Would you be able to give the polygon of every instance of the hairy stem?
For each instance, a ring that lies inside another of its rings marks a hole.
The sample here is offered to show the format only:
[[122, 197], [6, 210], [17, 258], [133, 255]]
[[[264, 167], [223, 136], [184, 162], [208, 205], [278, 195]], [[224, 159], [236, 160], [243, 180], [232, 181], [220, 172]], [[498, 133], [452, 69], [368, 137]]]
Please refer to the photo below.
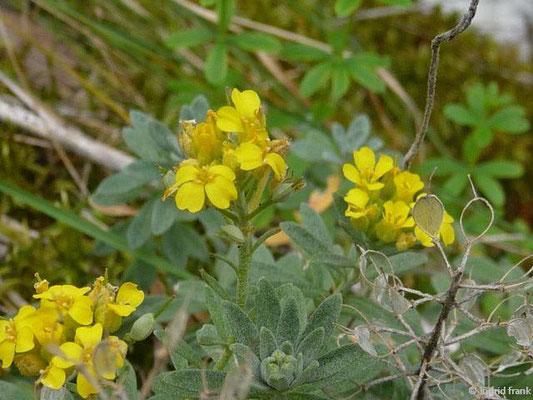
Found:
[[239, 245], [239, 264], [236, 272], [237, 276], [237, 284], [236, 301], [239, 306], [244, 309], [247, 303], [249, 280], [249, 273], [252, 255], [251, 248], [251, 234], [246, 231], [249, 225], [245, 225], [243, 232], [245, 235], [245, 241]]
[[431, 116], [434, 106], [439, 60], [439, 53], [441, 44], [452, 40], [467, 29], [470, 25], [476, 13], [478, 4], [480, 0], [471, 0], [468, 11], [464, 15], [458, 24], [452, 29], [436, 36], [431, 43], [431, 58], [428, 76], [426, 103], [422, 123], [411, 146], [405, 156], [403, 162], [403, 169], [409, 169], [411, 164], [423, 143], [426, 134], [428, 129]]

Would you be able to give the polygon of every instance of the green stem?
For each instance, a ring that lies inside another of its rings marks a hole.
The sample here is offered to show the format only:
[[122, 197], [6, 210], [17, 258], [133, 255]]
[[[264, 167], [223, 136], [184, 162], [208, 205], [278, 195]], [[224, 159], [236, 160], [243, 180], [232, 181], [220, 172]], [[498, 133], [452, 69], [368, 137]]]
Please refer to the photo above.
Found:
[[251, 238], [251, 233], [246, 231], [250, 229], [249, 228], [248, 224], [244, 224], [245, 241], [239, 245], [239, 264], [236, 272], [237, 276], [237, 284], [236, 301], [239, 306], [244, 309], [246, 306], [248, 294], [249, 278], [249, 273], [252, 256], [251, 247], [252, 247]]
[[223, 354], [219, 360], [217, 362], [213, 368], [215, 371], [219, 371], [224, 369], [231, 357], [232, 353], [229, 347], [230, 346], [226, 346]]

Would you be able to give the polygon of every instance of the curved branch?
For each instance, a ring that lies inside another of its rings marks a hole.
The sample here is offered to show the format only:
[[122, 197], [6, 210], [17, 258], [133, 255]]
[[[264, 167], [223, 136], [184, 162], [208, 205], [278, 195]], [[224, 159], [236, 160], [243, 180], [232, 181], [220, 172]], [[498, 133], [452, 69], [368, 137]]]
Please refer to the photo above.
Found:
[[414, 158], [422, 145], [429, 126], [431, 116], [434, 104], [437, 80], [439, 57], [439, 52], [441, 44], [452, 40], [467, 29], [470, 25], [476, 13], [478, 4], [480, 0], [471, 0], [468, 10], [456, 26], [452, 29], [436, 36], [431, 43], [431, 58], [428, 76], [428, 84], [426, 102], [422, 123], [418, 131], [414, 141], [405, 156], [403, 162], [403, 169], [409, 169]]

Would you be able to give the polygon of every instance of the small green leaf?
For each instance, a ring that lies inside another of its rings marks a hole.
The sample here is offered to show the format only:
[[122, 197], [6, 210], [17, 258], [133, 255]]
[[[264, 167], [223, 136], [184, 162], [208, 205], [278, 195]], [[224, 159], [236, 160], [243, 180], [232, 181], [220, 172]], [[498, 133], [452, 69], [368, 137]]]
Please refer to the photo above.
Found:
[[489, 118], [488, 124], [495, 130], [515, 134], [522, 133], [528, 130], [530, 126], [529, 121], [525, 117], [525, 110], [523, 107], [516, 105], [511, 105], [499, 110]]
[[154, 383], [153, 391], [157, 394], [164, 394], [166, 399], [176, 399], [186, 397], [198, 398], [199, 393], [203, 392], [206, 387], [209, 388], [209, 392], [214, 395], [218, 394], [224, 382], [226, 376], [225, 372], [219, 371], [195, 369], [183, 370], [170, 372], [159, 375]]
[[143, 245], [147, 242], [151, 235], [151, 229], [149, 228], [151, 224], [152, 212], [154, 201], [147, 201], [133, 219], [127, 231], [127, 237], [129, 246], [133, 249], [137, 249]]
[[123, 367], [118, 371], [116, 383], [122, 387], [124, 392], [128, 398], [132, 399], [136, 398], [138, 394], [137, 389], [137, 380], [136, 376], [135, 371], [130, 363], [126, 360]]
[[492, 205], [496, 207], [500, 207], [504, 205], [505, 199], [505, 193], [500, 183], [495, 179], [487, 175], [475, 173], [473, 176], [474, 182], [489, 201]]
[[445, 191], [454, 196], [457, 196], [462, 193], [466, 186], [468, 182], [468, 175], [465, 170], [464, 172], [459, 172], [451, 176], [445, 182], [442, 187]]
[[226, 31], [232, 19], [235, 12], [236, 5], [235, 0], [217, 0], [217, 12], [219, 20], [219, 26], [221, 31]]
[[524, 172], [524, 166], [518, 162], [513, 161], [499, 160], [495, 160], [482, 163], [476, 167], [476, 171], [484, 175], [488, 175], [494, 178], [518, 178], [522, 176]]
[[256, 315], [256, 324], [258, 328], [265, 327], [272, 331], [276, 331], [281, 312], [279, 300], [273, 287], [266, 279], [263, 278], [258, 281], [258, 292], [255, 297]]
[[4, 381], [0, 381], [0, 400], [34, 400], [33, 390], [33, 386], [29, 384], [23, 383], [21, 382], [17, 384], [9, 382]]
[[241, 343], [246, 345], [253, 349], [258, 342], [259, 334], [254, 324], [241, 308], [234, 303], [228, 301], [224, 301], [223, 304], [226, 318], [231, 331], [237, 343]]
[[156, 199], [153, 207], [151, 219], [151, 230], [154, 235], [160, 235], [166, 232], [172, 225], [175, 221], [178, 215], [178, 211], [174, 199], [170, 198], [164, 201], [161, 199]]
[[322, 253], [329, 252], [330, 248], [313, 235], [309, 230], [302, 226], [296, 223], [292, 222], [281, 222], [280, 225], [281, 229], [290, 237], [293, 242], [307, 253], [307, 254], [312, 255], [318, 253]]
[[282, 47], [280, 58], [290, 61], [297, 61], [308, 62], [324, 60], [332, 56], [328, 53], [318, 48], [300, 44], [287, 44]]
[[306, 365], [311, 361], [315, 359], [319, 356], [321, 350], [324, 343], [325, 335], [325, 331], [323, 327], [319, 327], [307, 335], [300, 343], [295, 354], [302, 353], [304, 362], [304, 365]]
[[463, 105], [458, 103], [450, 103], [445, 106], [443, 111], [445, 116], [450, 120], [460, 125], [470, 126], [474, 126], [480, 121], [475, 115], [470, 112], [470, 110]]
[[329, 337], [333, 329], [333, 325], [339, 317], [342, 305], [342, 296], [338, 293], [330, 296], [323, 301], [314, 312], [309, 319], [308, 323], [302, 335], [303, 338], [316, 329], [322, 327], [324, 327], [325, 337]]
[[209, 52], [206, 59], [205, 68], [205, 75], [207, 80], [212, 84], [217, 86], [222, 84], [225, 80], [227, 73], [227, 64], [228, 60], [226, 43], [222, 42], [216, 42]]
[[228, 295], [224, 289], [218, 282], [218, 281], [204, 270], [202, 269], [200, 272], [202, 278], [210, 287], [217, 295], [219, 297], [224, 300], [229, 300], [229, 296]]
[[349, 71], [355, 81], [368, 89], [378, 93], [385, 91], [385, 83], [375, 74], [375, 69], [379, 67], [384, 67], [388, 65], [388, 59], [373, 53], [359, 53], [345, 60]]
[[173, 33], [169, 35], [165, 42], [167, 46], [174, 49], [178, 49], [197, 46], [205, 43], [214, 38], [214, 34], [209, 30], [205, 28], [196, 28], [194, 29], [186, 30], [182, 30]]
[[270, 356], [278, 347], [276, 339], [272, 331], [264, 327], [262, 327], [260, 331], [260, 359], [264, 359]]
[[287, 341], [291, 343], [296, 343], [299, 333], [299, 322], [298, 309], [296, 301], [293, 297], [289, 297], [284, 303], [281, 313], [277, 329], [277, 342], [280, 343]]
[[349, 81], [350, 83], [348, 72], [344, 66], [337, 66], [332, 73], [332, 95], [335, 100], [339, 99], [345, 94], [349, 87]]
[[228, 330], [226, 325], [226, 321], [224, 317], [224, 313], [223, 308], [221, 302], [222, 299], [218, 296], [215, 293], [207, 284], [204, 288], [204, 296], [206, 301], [206, 305], [212, 320], [216, 328], [217, 333], [221, 340], [225, 342], [228, 340]]
[[335, 11], [336, 14], [340, 17], [346, 17], [350, 15], [362, 4], [362, 0], [337, 0], [334, 7]]
[[333, 250], [333, 242], [331, 236], [320, 215], [307, 204], [302, 202], [299, 209], [302, 220], [304, 227], [308, 229], [317, 239], [326, 245], [329, 249]]
[[307, 97], [311, 96], [313, 94], [326, 84], [327, 80], [330, 78], [332, 66], [329, 62], [324, 62], [314, 66], [307, 72], [302, 80], [300, 88], [303, 95]]
[[280, 51], [282, 47], [279, 41], [273, 37], [269, 35], [259, 32], [255, 32], [251, 31], [249, 32], [245, 32], [235, 35], [230, 38], [231, 43], [235, 44], [244, 50], [251, 51], [263, 51], [269, 53], [276, 53]]

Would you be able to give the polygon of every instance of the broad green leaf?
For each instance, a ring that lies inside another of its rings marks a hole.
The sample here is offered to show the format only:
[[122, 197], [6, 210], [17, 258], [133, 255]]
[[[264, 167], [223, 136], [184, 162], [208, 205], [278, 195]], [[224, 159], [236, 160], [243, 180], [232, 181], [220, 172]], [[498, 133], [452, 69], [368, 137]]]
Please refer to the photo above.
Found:
[[223, 308], [221, 302], [222, 299], [218, 296], [215, 293], [207, 284], [204, 288], [204, 296], [206, 301], [206, 305], [217, 332], [218, 336], [225, 342], [228, 340], [228, 329], [226, 325], [226, 321], [224, 317], [224, 313]]
[[68, 210], [62, 209], [53, 205], [44, 199], [33, 195], [1, 179], [0, 180], [0, 191], [62, 223], [63, 223], [97, 240], [101, 241], [118, 250], [130, 253], [141, 260], [158, 268], [164, 270], [184, 279], [188, 278], [192, 275], [184, 270], [180, 270], [163, 258], [157, 256], [151, 252], [138, 250], [133, 252], [124, 238], [109, 231], [105, 231], [87, 220]]
[[200, 272], [202, 278], [217, 295], [219, 297], [224, 300], [230, 300], [229, 296], [224, 289], [216, 279], [209, 274], [204, 270], [202, 269]]
[[453, 173], [463, 171], [465, 167], [459, 162], [453, 159], [449, 158], [432, 158], [425, 161], [419, 168], [420, 171], [428, 175], [434, 172], [434, 176], [436, 177], [449, 175]]
[[481, 174], [476, 172], [473, 176], [474, 182], [487, 199], [495, 207], [500, 207], [504, 205], [505, 199], [505, 193], [503, 188], [499, 182], [495, 179], [487, 175]]
[[137, 390], [137, 380], [136, 376], [135, 371], [129, 361], [126, 360], [123, 367], [118, 371], [116, 383], [122, 387], [124, 392], [129, 399], [135, 399], [138, 393]]
[[281, 229], [290, 237], [293, 242], [308, 254], [311, 255], [318, 253], [325, 253], [330, 251], [330, 247], [325, 244], [319, 239], [315, 236], [306, 228], [296, 223], [292, 222], [281, 222], [280, 225]]
[[468, 175], [466, 171], [462, 171], [464, 172], [459, 172], [450, 176], [450, 178], [446, 180], [442, 187], [445, 191], [454, 196], [457, 196], [462, 193], [466, 186], [468, 182]]
[[342, 296], [339, 294], [333, 294], [324, 300], [313, 313], [310, 318], [302, 336], [303, 338], [316, 329], [322, 327], [324, 328], [325, 336], [327, 339], [333, 330], [333, 326], [340, 314], [342, 303]]
[[324, 60], [332, 56], [328, 53], [318, 48], [300, 44], [287, 44], [282, 47], [280, 58], [291, 61], [297, 61], [308, 62]]
[[33, 400], [34, 398], [32, 385], [23, 383], [24, 382], [15, 383], [4, 381], [0, 381], [0, 400]]
[[348, 72], [344, 66], [340, 65], [335, 68], [332, 73], [332, 95], [335, 100], [339, 99], [345, 94], [349, 87], [349, 82], [350, 84]]
[[516, 105], [511, 105], [499, 110], [489, 118], [488, 123], [492, 129], [499, 131], [510, 133], [522, 133], [528, 130], [530, 127], [529, 121], [525, 117], [525, 110], [523, 107]]
[[311, 96], [313, 94], [326, 84], [327, 80], [330, 78], [332, 70], [331, 64], [327, 62], [323, 62], [314, 66], [307, 72], [302, 80], [300, 88], [303, 95], [307, 97]]
[[312, 130], [302, 139], [298, 139], [291, 143], [291, 152], [300, 158], [308, 161], [315, 162], [318, 160], [324, 160], [324, 153], [334, 151], [332, 144], [328, 137], [322, 133]]
[[281, 312], [279, 300], [273, 287], [266, 279], [260, 279], [258, 283], [258, 291], [255, 297], [256, 317], [256, 324], [258, 328], [265, 327], [274, 332], [276, 331]]
[[272, 331], [264, 327], [260, 328], [260, 359], [264, 359], [270, 356], [278, 347], [276, 339]]
[[299, 322], [298, 309], [296, 301], [293, 297], [289, 297], [284, 303], [279, 320], [277, 331], [277, 342], [281, 344], [286, 341], [289, 341], [291, 343], [296, 343], [300, 332], [299, 331], [300, 324]]
[[91, 199], [97, 204], [104, 205], [112, 205], [121, 204], [131, 200], [136, 197], [140, 192], [139, 190], [147, 184], [155, 180], [160, 179], [160, 172], [154, 162], [143, 160], [137, 160], [127, 166], [121, 171], [104, 179], [99, 185]]
[[145, 160], [152, 161], [156, 163], [169, 161], [169, 150], [159, 146], [150, 133], [150, 122], [155, 121], [147, 115], [139, 111], [133, 110], [130, 113], [130, 118], [132, 122], [132, 126], [123, 129], [123, 137], [130, 150], [131, 150], [141, 158]]
[[[394, 255], [388, 257], [390, 264], [381, 256], [378, 255], [372, 256], [375, 264], [385, 273], [391, 273], [391, 265], [394, 274], [398, 275], [411, 270], [425, 264], [428, 260], [427, 255], [417, 252], [407, 251], [409, 252], [404, 252]], [[378, 274], [375, 268], [369, 267], [366, 272], [367, 279], [373, 280]]]
[[443, 111], [445, 116], [450, 120], [460, 125], [475, 126], [480, 120], [467, 108], [463, 105], [458, 103], [450, 103], [445, 106]]
[[128, 242], [129, 246], [133, 249], [137, 249], [143, 245], [147, 242], [151, 235], [151, 228], [150, 230], [152, 215], [152, 211], [154, 202], [153, 200], [145, 203], [131, 222], [128, 228], [127, 235]]
[[356, 261], [342, 255], [331, 253], [317, 253], [312, 256], [310, 264], [314, 264], [326, 266], [333, 269], [352, 268], [356, 268]]
[[169, 35], [165, 42], [168, 47], [175, 49], [179, 49], [189, 47], [194, 47], [205, 43], [214, 38], [214, 34], [208, 29], [204, 28], [195, 28], [188, 30], [182, 30], [173, 33]]
[[205, 75], [207, 80], [212, 84], [217, 86], [222, 84], [225, 80], [227, 73], [227, 64], [228, 60], [227, 49], [226, 44], [222, 42], [216, 42], [208, 53], [205, 65]]
[[259, 32], [255, 32], [252, 31], [248, 32], [244, 32], [237, 35], [232, 36], [230, 40], [234, 44], [245, 50], [250, 51], [262, 51], [270, 53], [278, 53], [281, 49], [281, 45], [279, 41], [273, 37], [269, 35]]
[[325, 337], [325, 331], [323, 327], [319, 327], [311, 332], [307, 336], [302, 339], [296, 351], [296, 354], [302, 353], [305, 366], [311, 361], [317, 358], [319, 355], [323, 346]]
[[302, 202], [299, 209], [302, 220], [304, 227], [308, 229], [316, 238], [322, 242], [331, 249], [333, 248], [333, 242], [331, 236], [326, 227], [320, 215], [307, 204]]
[[206, 114], [209, 108], [208, 102], [204, 95], [199, 95], [194, 98], [191, 104], [184, 105], [180, 110], [179, 119], [182, 120], [195, 120], [197, 123], [205, 121]]
[[465, 161], [471, 164], [473, 164], [478, 160], [480, 156], [483, 148], [479, 146], [476, 136], [472, 133], [471, 135], [467, 136], [462, 145], [462, 156]]
[[340, 17], [346, 17], [350, 15], [362, 4], [362, 0], [337, 0], [334, 7], [335, 11], [336, 14]]
[[165, 373], [159, 375], [154, 383], [153, 389], [156, 394], [164, 394], [166, 400], [177, 400], [186, 397], [198, 398], [199, 394], [204, 391], [205, 387], [209, 388], [209, 392], [215, 395], [219, 393], [226, 376], [226, 372], [208, 370], [194, 369], [189, 370], [184, 370]]
[[237, 343], [241, 343], [246, 345], [253, 349], [255, 349], [256, 344], [258, 344], [259, 334], [254, 324], [241, 308], [234, 303], [227, 301], [223, 301], [223, 306], [229, 327]]
[[524, 172], [524, 166], [518, 162], [513, 161], [499, 160], [495, 160], [493, 161], [488, 161], [480, 164], [476, 167], [476, 171], [484, 175], [488, 175], [494, 178], [518, 178], [522, 176]]
[[380, 93], [385, 90], [385, 85], [381, 79], [376, 75], [375, 70], [377, 67], [386, 66], [388, 63], [388, 59], [372, 53], [360, 53], [346, 59], [346, 64], [350, 73], [355, 81], [372, 91]]
[[177, 210], [175, 202], [173, 198], [169, 198], [164, 201], [161, 199], [156, 199], [153, 206], [151, 218], [151, 230], [154, 235], [160, 235], [166, 232], [172, 225], [175, 221], [178, 215], [179, 210]]
[[378, 365], [379, 359], [370, 355], [359, 347], [357, 344], [349, 344], [333, 350], [318, 359], [320, 365], [319, 369], [315, 372], [309, 381], [319, 383], [325, 385], [337, 382], [341, 382], [348, 379], [359, 383], [364, 383], [375, 371]]

